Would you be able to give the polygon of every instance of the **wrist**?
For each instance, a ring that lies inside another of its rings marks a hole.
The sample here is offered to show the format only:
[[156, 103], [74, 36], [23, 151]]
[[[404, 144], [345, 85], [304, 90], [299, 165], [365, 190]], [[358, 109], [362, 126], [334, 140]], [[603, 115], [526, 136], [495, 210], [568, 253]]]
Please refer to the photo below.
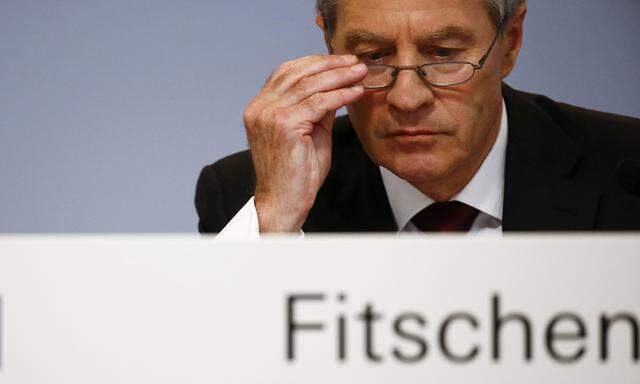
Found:
[[260, 233], [294, 233], [300, 231], [310, 209], [312, 204], [289, 204], [286, 198], [272, 198], [267, 195], [256, 193], [254, 200], [259, 223], [259, 227]]

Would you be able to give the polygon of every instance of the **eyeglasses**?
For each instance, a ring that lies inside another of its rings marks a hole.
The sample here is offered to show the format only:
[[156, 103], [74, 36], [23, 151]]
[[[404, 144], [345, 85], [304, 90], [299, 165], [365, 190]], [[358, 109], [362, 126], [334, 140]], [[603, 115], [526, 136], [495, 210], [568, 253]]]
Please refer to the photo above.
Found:
[[477, 71], [481, 70], [484, 66], [502, 30], [502, 23], [498, 28], [498, 32], [486, 53], [477, 64], [461, 61], [430, 63], [417, 66], [397, 66], [381, 64], [375, 64], [367, 65], [368, 69], [368, 74], [361, 84], [365, 89], [374, 90], [384, 89], [393, 86], [399, 74], [403, 70], [410, 70], [414, 71], [427, 83], [433, 86], [440, 87], [445, 87], [463, 84], [472, 79]]

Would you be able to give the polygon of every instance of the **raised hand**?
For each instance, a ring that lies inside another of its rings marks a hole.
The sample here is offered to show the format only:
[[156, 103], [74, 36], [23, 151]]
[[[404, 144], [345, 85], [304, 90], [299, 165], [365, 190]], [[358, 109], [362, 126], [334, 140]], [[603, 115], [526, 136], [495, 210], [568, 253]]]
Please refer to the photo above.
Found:
[[244, 121], [256, 174], [255, 204], [258, 214], [261, 232], [295, 232], [301, 228], [329, 171], [331, 163], [332, 127], [337, 110], [358, 100], [364, 95], [364, 88], [356, 84], [364, 79], [367, 73], [366, 65], [358, 64], [356, 56], [332, 56], [309, 56], [283, 64], [271, 75], [259, 94], [245, 110]]

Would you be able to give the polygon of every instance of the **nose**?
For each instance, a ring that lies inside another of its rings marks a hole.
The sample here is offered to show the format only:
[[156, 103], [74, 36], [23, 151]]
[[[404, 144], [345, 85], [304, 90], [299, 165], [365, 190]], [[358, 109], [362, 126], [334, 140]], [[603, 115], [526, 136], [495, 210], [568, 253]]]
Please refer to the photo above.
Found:
[[406, 112], [413, 112], [421, 108], [428, 107], [434, 102], [434, 93], [430, 87], [418, 73], [418, 68], [402, 67], [397, 75], [395, 82], [387, 95], [387, 102], [389, 106], [399, 111]]

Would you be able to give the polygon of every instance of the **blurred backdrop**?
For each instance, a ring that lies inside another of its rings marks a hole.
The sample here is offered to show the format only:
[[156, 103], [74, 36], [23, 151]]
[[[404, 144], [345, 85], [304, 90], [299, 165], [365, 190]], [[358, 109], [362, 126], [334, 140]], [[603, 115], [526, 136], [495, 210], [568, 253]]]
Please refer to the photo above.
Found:
[[[241, 115], [245, 106], [257, 92], [269, 73], [281, 62], [312, 53], [324, 53], [322, 37], [314, 24], [314, 0], [251, 1], [247, 0], [100, 0], [1, 0], [0, 5], [0, 233], [103, 233], [196, 232], [197, 217], [192, 202], [197, 175], [204, 165], [246, 147]], [[640, 21], [640, 0], [530, 0], [524, 48], [517, 69], [507, 82], [516, 88], [546, 94], [556, 99], [596, 109], [640, 117]]]

